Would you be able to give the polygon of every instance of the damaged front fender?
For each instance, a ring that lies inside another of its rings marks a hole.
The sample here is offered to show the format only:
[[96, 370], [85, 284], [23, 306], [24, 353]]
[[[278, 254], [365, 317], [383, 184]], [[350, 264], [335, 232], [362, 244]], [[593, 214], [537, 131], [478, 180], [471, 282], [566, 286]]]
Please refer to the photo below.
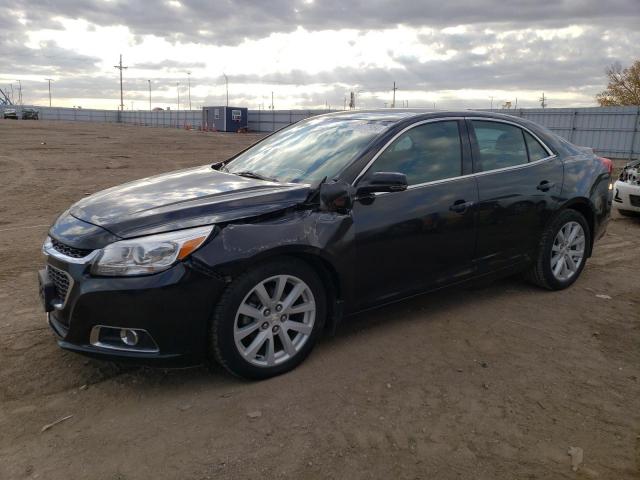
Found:
[[193, 255], [194, 260], [205, 264], [231, 281], [254, 264], [282, 255], [293, 255], [307, 259], [312, 263], [316, 260], [331, 270], [329, 273], [336, 278], [338, 285], [331, 285], [338, 299], [350, 298], [353, 287], [352, 247], [354, 235], [352, 218], [350, 214], [312, 210], [297, 210], [288, 212], [276, 218], [270, 218], [258, 221], [232, 223], [220, 228], [214, 238]]

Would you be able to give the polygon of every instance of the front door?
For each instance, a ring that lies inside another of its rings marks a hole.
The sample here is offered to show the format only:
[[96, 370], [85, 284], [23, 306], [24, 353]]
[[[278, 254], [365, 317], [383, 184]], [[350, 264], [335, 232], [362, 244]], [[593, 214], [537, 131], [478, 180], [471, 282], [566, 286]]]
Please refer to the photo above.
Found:
[[468, 277], [473, 273], [473, 258], [475, 242], [474, 205], [477, 200], [477, 185], [473, 176], [462, 176], [465, 147], [461, 133], [465, 125], [455, 119], [418, 124], [401, 134], [374, 160], [360, 180], [375, 172], [399, 172], [407, 175], [409, 186], [405, 191], [362, 196], [355, 200], [352, 212], [355, 232], [356, 282], [357, 308], [364, 308], [389, 301]]

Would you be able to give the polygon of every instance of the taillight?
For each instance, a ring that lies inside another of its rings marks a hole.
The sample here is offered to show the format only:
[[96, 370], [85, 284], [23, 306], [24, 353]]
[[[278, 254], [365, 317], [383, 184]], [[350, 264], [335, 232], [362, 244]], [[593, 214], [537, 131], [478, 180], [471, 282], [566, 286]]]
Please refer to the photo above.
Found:
[[611, 174], [613, 171], [614, 166], [612, 160], [604, 157], [598, 157], [598, 158], [607, 169], [609, 174]]

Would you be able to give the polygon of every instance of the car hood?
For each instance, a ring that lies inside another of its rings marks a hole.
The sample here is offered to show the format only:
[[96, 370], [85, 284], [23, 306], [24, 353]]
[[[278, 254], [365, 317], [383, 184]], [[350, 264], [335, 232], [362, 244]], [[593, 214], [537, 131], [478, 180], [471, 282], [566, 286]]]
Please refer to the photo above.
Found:
[[69, 211], [73, 217], [103, 228], [122, 238], [127, 238], [202, 225], [227, 222], [269, 213], [304, 202], [309, 192], [309, 186], [298, 184], [285, 184], [243, 177], [217, 171], [207, 165], [163, 174], [131, 182], [102, 191], [85, 198], [73, 205]]

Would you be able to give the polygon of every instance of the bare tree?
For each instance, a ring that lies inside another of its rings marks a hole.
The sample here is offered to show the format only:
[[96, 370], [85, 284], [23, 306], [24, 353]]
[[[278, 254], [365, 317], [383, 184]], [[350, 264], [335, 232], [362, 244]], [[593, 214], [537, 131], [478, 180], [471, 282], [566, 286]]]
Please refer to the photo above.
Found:
[[606, 69], [606, 73], [609, 81], [606, 89], [595, 96], [600, 106], [635, 106], [640, 105], [640, 60], [636, 60], [630, 67], [623, 69], [620, 63], [616, 62]]

